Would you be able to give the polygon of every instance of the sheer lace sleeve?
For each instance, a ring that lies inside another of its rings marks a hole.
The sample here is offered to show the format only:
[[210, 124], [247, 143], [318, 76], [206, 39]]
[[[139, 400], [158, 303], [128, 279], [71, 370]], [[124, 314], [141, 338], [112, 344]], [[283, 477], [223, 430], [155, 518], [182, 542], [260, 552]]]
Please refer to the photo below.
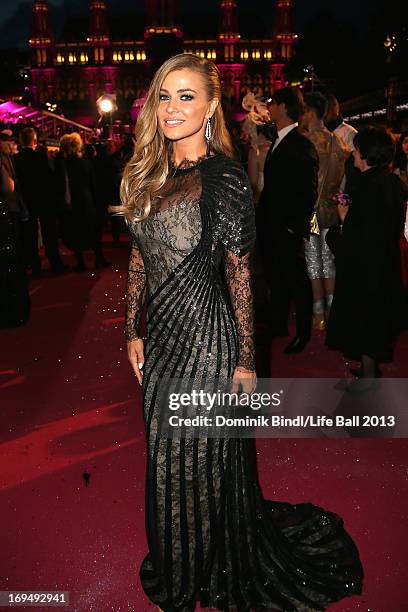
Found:
[[227, 283], [235, 318], [237, 328], [239, 352], [237, 366], [253, 371], [255, 371], [253, 296], [251, 279], [250, 260], [251, 252], [255, 239], [254, 207], [252, 193], [247, 175], [240, 164], [230, 161], [223, 172], [219, 190], [217, 194], [219, 203], [220, 238], [223, 245], [225, 278]]
[[237, 365], [248, 370], [254, 371], [255, 367], [254, 348], [254, 331], [253, 300], [250, 265], [250, 255], [255, 242], [255, 214], [252, 193], [248, 178], [241, 164], [226, 157], [218, 157], [215, 164], [209, 168], [203, 182], [203, 199], [208, 202], [211, 211], [213, 215], [213, 237], [215, 244], [221, 246], [226, 281], [236, 322], [239, 346], [239, 352]]
[[228, 250], [224, 250], [224, 262], [225, 276], [229, 291], [234, 312], [237, 328], [239, 349], [239, 353], [237, 365], [248, 370], [255, 371], [254, 346], [254, 329], [253, 296], [251, 282], [250, 259], [250, 253], [240, 257]]
[[133, 239], [129, 260], [126, 301], [125, 328], [125, 336], [128, 341], [140, 337], [140, 324], [142, 309], [145, 297], [146, 287], [146, 274], [143, 260], [138, 246], [135, 240]]

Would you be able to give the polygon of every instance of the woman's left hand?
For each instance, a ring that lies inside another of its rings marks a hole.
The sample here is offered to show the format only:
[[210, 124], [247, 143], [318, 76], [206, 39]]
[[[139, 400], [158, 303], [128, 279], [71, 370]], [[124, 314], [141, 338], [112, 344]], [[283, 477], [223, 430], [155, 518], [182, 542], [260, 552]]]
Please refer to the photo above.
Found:
[[257, 383], [257, 376], [255, 371], [248, 370], [240, 366], [237, 366], [234, 371], [232, 379], [232, 392], [238, 392], [239, 387], [241, 386], [243, 392], [250, 394], [255, 390]]

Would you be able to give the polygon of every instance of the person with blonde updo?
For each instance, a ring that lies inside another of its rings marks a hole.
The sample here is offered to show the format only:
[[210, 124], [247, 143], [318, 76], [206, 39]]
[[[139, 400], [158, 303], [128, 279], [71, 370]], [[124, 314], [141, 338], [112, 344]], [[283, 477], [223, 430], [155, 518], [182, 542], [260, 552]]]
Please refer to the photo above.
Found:
[[66, 245], [74, 251], [77, 261], [76, 271], [82, 271], [86, 269], [83, 252], [91, 247], [95, 255], [95, 268], [110, 266], [110, 262], [106, 261], [102, 252], [101, 243], [97, 223], [97, 216], [95, 202], [96, 184], [91, 161], [82, 157], [84, 145], [80, 134], [76, 133], [63, 135], [60, 141], [60, 154], [58, 168], [60, 190], [65, 210], [64, 236]]

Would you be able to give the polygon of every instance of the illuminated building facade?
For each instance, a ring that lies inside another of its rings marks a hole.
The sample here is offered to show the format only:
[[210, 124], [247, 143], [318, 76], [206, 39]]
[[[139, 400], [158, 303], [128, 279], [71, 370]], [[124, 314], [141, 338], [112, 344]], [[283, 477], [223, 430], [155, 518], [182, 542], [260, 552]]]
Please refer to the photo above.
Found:
[[120, 104], [129, 107], [133, 100], [143, 95], [154, 71], [165, 58], [180, 52], [192, 53], [214, 60], [221, 71], [224, 91], [224, 103], [231, 108], [238, 106], [248, 90], [267, 96], [282, 85], [282, 70], [285, 64], [293, 55], [297, 36], [294, 32], [292, 20], [293, 0], [275, 0], [275, 21], [270, 38], [246, 39], [241, 36], [237, 14], [237, 2], [233, 0], [220, 0], [219, 13], [214, 21], [218, 23], [218, 32], [203, 38], [191, 37], [182, 29], [178, 0], [145, 0], [145, 16], [144, 31], [141, 36], [122, 35], [121, 39], [111, 34], [107, 2], [103, 0], [90, 0], [87, 32], [77, 32], [74, 40], [70, 39], [56, 40], [53, 36], [47, 0], [35, 0], [33, 7], [33, 23], [30, 41], [32, 98], [35, 105], [43, 105], [47, 102], [90, 111], [96, 99], [103, 93], [116, 93]]

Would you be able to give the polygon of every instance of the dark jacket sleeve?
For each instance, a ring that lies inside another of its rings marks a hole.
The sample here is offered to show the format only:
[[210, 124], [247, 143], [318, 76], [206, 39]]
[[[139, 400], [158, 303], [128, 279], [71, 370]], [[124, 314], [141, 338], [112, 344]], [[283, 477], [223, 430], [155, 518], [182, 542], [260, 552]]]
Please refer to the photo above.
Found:
[[56, 200], [58, 208], [62, 210], [66, 207], [65, 196], [65, 162], [63, 158], [59, 156], [55, 157], [54, 176], [54, 180], [56, 195]]
[[274, 153], [270, 150], [265, 161], [264, 176], [264, 182], [265, 186], [261, 196], [257, 212], [257, 226], [261, 240], [265, 241], [272, 231], [284, 231], [289, 230], [302, 237], [308, 238], [310, 233], [310, 221], [317, 197], [319, 160], [316, 148], [307, 138], [297, 132], [288, 135], [278, 146], [278, 150]]
[[317, 151], [313, 144], [304, 138], [301, 145], [298, 150], [293, 156], [293, 180], [292, 199], [291, 203], [292, 209], [292, 213], [291, 218], [288, 218], [288, 227], [293, 230], [296, 234], [306, 237], [310, 235], [310, 220], [314, 209], [318, 194], [318, 179], [319, 161]]
[[329, 229], [326, 235], [325, 240], [330, 249], [337, 258], [341, 247], [342, 229], [340, 225], [332, 225]]

